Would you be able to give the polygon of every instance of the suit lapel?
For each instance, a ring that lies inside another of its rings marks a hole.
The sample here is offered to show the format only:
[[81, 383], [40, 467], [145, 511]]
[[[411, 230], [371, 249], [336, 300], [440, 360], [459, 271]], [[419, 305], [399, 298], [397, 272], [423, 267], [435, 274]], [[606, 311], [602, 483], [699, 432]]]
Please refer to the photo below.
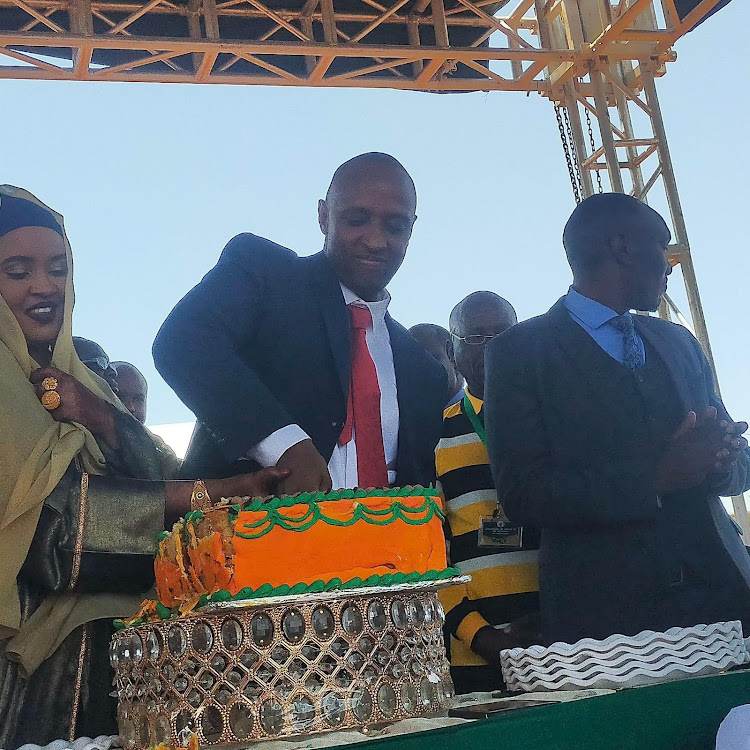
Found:
[[688, 360], [683, 347], [675, 346], [675, 337], [665, 336], [666, 327], [649, 325], [649, 319], [644, 316], [634, 315], [635, 327], [643, 339], [648, 342], [662, 359], [674, 383], [685, 412], [694, 408], [694, 399], [689, 386], [690, 381], [689, 374], [695, 369]]
[[399, 423], [397, 463], [397, 472], [403, 473], [405, 469], [413, 464], [412, 438], [415, 433], [414, 420], [417, 406], [422, 400], [424, 394], [420, 394], [419, 368], [415, 366], [415, 359], [411, 345], [417, 346], [416, 341], [387, 313], [385, 320], [389, 333], [394, 365], [394, 369], [397, 387], [397, 399], [399, 407]]
[[575, 382], [585, 384], [588, 397], [599, 403], [604, 413], [611, 412], [613, 405], [620, 403], [619, 389], [610, 377], [602, 377], [597, 366], [602, 356], [609, 357], [582, 327], [572, 319], [562, 297], [547, 313], [557, 333], [555, 343], [576, 374]]
[[351, 347], [349, 318], [341, 289], [340, 283], [322, 252], [305, 259], [309, 264], [313, 281], [318, 290], [316, 297], [321, 310], [327, 336], [345, 400], [348, 396], [351, 364]]

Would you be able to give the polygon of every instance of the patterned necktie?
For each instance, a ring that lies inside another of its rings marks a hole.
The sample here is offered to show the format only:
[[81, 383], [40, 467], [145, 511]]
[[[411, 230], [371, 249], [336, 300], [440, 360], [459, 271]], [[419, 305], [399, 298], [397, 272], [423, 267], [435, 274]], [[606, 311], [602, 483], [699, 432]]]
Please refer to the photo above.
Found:
[[381, 394], [375, 365], [366, 342], [366, 330], [372, 323], [372, 318], [369, 308], [349, 304], [352, 351], [350, 383], [347, 407], [347, 418], [339, 440], [339, 445], [346, 445], [354, 435], [356, 443], [358, 486], [364, 488], [385, 488], [389, 486], [387, 466], [385, 458], [381, 418]]
[[643, 352], [636, 333], [633, 319], [629, 312], [614, 318], [610, 321], [613, 326], [623, 337], [624, 365], [633, 372], [645, 364]]

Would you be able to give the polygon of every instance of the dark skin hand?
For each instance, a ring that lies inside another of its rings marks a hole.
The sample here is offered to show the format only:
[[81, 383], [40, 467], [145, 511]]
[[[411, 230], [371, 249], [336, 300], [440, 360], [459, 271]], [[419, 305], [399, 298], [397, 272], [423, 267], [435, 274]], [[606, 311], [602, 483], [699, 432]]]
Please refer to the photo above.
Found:
[[53, 377], [58, 381], [57, 390], [61, 399], [60, 407], [48, 413], [58, 422], [75, 422], [84, 426], [93, 434], [104, 439], [112, 449], [118, 449], [118, 441], [115, 425], [113, 406], [99, 397], [83, 385], [72, 376], [53, 367], [48, 366], [37, 369], [30, 376], [31, 383], [35, 385], [37, 394], [40, 399], [43, 393], [42, 382], [46, 377]]
[[743, 435], [748, 430], [748, 426], [747, 422], [734, 422], [725, 420], [721, 420], [719, 424], [725, 431], [723, 439], [723, 446], [719, 454], [719, 460], [716, 467], [717, 471], [721, 472], [730, 470], [738, 455], [748, 447], [748, 441]]
[[[45, 377], [55, 377], [58, 382], [57, 390], [61, 398], [60, 406], [49, 413], [59, 422], [76, 422], [84, 426], [97, 437], [103, 438], [112, 449], [116, 450], [118, 445], [113, 406], [96, 395], [70, 375], [52, 367], [44, 367], [33, 372], [30, 378], [40, 398], [43, 391], [41, 384]], [[280, 483], [289, 476], [290, 470], [273, 466], [251, 474], [245, 474], [223, 479], [206, 480], [205, 485], [211, 499], [215, 502], [228, 497], [263, 497], [275, 493]], [[166, 500], [165, 509], [165, 524], [170, 525], [189, 511], [193, 489], [194, 481], [167, 481], [165, 485]]]
[[280, 494], [293, 494], [302, 492], [331, 491], [332, 483], [327, 464], [324, 458], [317, 450], [310, 439], [306, 439], [289, 448], [281, 457], [276, 465], [277, 469], [288, 470], [288, 476], [279, 483], [278, 490]]
[[[264, 497], [274, 494], [278, 494], [280, 483], [289, 476], [289, 470], [270, 467], [251, 474], [245, 474], [223, 479], [204, 480], [209, 497], [214, 504], [220, 502], [222, 498], [245, 497]], [[165, 485], [166, 496], [165, 517], [165, 523], [168, 527], [191, 509], [190, 505], [194, 485], [194, 481], [167, 481]]]
[[532, 613], [510, 623], [506, 628], [498, 629], [487, 625], [476, 632], [470, 648], [489, 663], [500, 665], [500, 651], [517, 647], [526, 648], [541, 641], [541, 625], [538, 613]]
[[657, 490], [661, 495], [699, 485], [710, 475], [728, 472], [738, 455], [748, 445], [742, 434], [747, 428], [746, 423], [736, 423], [718, 419], [716, 408], [710, 407], [699, 417], [691, 410], [671, 438], [657, 466]]

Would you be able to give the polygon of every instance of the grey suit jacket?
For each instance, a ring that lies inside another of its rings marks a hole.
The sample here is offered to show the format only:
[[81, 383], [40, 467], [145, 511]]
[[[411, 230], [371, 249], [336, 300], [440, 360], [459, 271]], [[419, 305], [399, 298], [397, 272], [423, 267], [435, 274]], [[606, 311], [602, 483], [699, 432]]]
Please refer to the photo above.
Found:
[[[636, 632], [721, 619], [743, 619], [750, 626], [750, 557], [718, 496], [738, 494], [750, 487], [750, 450], [740, 456], [732, 472], [693, 489], [658, 499], [655, 484], [655, 471], [660, 452], [645, 426], [636, 419], [614, 384], [598, 376], [593, 358], [599, 354], [591, 337], [572, 320], [561, 299], [548, 313], [515, 326], [488, 346], [485, 412], [490, 457], [500, 501], [511, 520], [543, 529], [540, 554], [540, 595], [545, 638], [549, 642]], [[684, 328], [656, 318], [636, 316], [637, 330], [666, 363], [685, 414], [690, 410], [700, 413], [713, 404], [722, 416], [728, 416], [716, 390], [710, 368], [696, 339]]]

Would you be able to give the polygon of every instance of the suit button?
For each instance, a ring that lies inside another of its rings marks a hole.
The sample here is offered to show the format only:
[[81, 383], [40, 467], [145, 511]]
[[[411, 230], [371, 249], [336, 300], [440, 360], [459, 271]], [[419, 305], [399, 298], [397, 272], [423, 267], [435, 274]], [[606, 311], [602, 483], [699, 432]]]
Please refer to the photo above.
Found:
[[638, 375], [637, 374], [636, 379], [638, 383], [642, 383], [644, 382], [644, 378], [640, 375]]
[[331, 424], [331, 427], [335, 429], [339, 429], [343, 426], [341, 422], [337, 421], [333, 421]]

